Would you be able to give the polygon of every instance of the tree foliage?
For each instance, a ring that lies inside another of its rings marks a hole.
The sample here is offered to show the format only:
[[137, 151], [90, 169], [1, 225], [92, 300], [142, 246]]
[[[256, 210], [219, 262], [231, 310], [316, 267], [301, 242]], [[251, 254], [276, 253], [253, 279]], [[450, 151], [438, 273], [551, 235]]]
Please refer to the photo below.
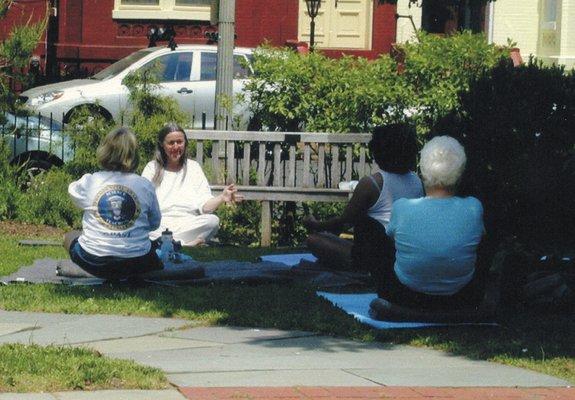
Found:
[[[27, 80], [24, 70], [28, 65], [32, 54], [46, 30], [48, 18], [48, 13], [46, 13], [42, 20], [36, 23], [31, 22], [33, 16], [29, 16], [26, 22], [22, 25], [16, 25], [5, 40], [0, 45], [0, 109], [5, 110], [15, 104], [15, 96], [11, 89], [10, 84], [14, 81], [23, 83]], [[0, 19], [4, 18], [10, 8], [13, 4], [13, 0], [0, 0]]]

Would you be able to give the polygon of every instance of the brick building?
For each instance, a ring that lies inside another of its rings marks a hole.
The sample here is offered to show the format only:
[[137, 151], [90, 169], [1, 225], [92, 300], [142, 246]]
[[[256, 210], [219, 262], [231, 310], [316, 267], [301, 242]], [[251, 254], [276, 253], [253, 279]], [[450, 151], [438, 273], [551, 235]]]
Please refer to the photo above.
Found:
[[[210, 24], [210, 0], [15, 0], [0, 27], [0, 38], [5, 37], [14, 24], [40, 20], [49, 12], [49, 25], [45, 37], [36, 50], [36, 55], [40, 58], [42, 70], [52, 79], [67, 75], [72, 76], [90, 75], [134, 51], [148, 46], [147, 34], [152, 27], [174, 26], [177, 43], [207, 43], [209, 34], [216, 31], [217, 27]], [[345, 53], [373, 58], [389, 51], [396, 35], [395, 5], [382, 4], [377, 0], [328, 0], [323, 2], [316, 20], [315, 46], [323, 49], [331, 56], [338, 56]], [[309, 41], [309, 21], [304, 0], [236, 0], [236, 46], [255, 47], [267, 41], [274, 45], [283, 45], [288, 42]]]

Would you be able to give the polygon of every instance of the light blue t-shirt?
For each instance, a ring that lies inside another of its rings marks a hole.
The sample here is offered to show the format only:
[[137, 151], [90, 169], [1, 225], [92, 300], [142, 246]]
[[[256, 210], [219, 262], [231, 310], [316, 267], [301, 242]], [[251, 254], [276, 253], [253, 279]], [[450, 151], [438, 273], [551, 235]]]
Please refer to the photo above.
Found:
[[436, 198], [425, 197], [417, 199], [400, 199], [394, 202], [392, 216], [386, 230], [388, 235], [395, 240], [396, 258], [394, 270], [401, 283], [418, 292], [439, 295], [450, 295], [457, 292], [470, 282], [474, 274], [477, 248], [484, 232], [483, 217], [483, 208], [480, 201], [474, 197], [460, 198], [462, 197]]

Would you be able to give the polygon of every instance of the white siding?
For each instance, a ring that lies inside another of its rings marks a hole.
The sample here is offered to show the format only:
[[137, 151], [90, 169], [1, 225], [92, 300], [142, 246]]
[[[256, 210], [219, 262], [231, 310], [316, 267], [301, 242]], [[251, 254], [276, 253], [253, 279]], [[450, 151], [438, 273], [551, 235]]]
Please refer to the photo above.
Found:
[[[412, 16], [415, 25], [417, 29], [421, 29], [422, 8], [415, 5], [409, 6], [409, 0], [398, 0], [397, 5], [397, 14], [406, 16], [408, 15]], [[397, 21], [397, 26], [396, 43], [404, 43], [408, 41], [412, 41], [414, 38], [415, 32], [411, 21], [407, 18], [399, 18]]]
[[536, 55], [537, 52], [539, 19], [539, 8], [537, 0], [498, 0], [493, 3], [494, 9], [493, 34], [493, 39], [494, 43], [503, 45], [507, 44], [507, 39], [510, 38], [520, 50], [523, 58], [527, 59], [530, 54]]
[[558, 62], [565, 65], [570, 68], [575, 67], [575, 0], [562, 0], [561, 12], [560, 16], [561, 20], [559, 29], [560, 39], [560, 53]]

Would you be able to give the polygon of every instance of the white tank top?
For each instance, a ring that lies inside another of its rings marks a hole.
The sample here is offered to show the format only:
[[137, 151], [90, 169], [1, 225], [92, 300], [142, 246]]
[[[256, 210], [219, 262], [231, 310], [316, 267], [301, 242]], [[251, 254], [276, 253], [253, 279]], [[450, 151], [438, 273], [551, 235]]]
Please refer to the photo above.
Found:
[[368, 216], [376, 220], [386, 227], [390, 220], [393, 202], [398, 199], [403, 198], [418, 198], [424, 196], [423, 187], [419, 177], [413, 172], [409, 172], [405, 174], [397, 174], [379, 170], [383, 180], [383, 187], [380, 188], [378, 184], [372, 176], [371, 177], [374, 184], [380, 192], [379, 197], [375, 203], [368, 210]]

